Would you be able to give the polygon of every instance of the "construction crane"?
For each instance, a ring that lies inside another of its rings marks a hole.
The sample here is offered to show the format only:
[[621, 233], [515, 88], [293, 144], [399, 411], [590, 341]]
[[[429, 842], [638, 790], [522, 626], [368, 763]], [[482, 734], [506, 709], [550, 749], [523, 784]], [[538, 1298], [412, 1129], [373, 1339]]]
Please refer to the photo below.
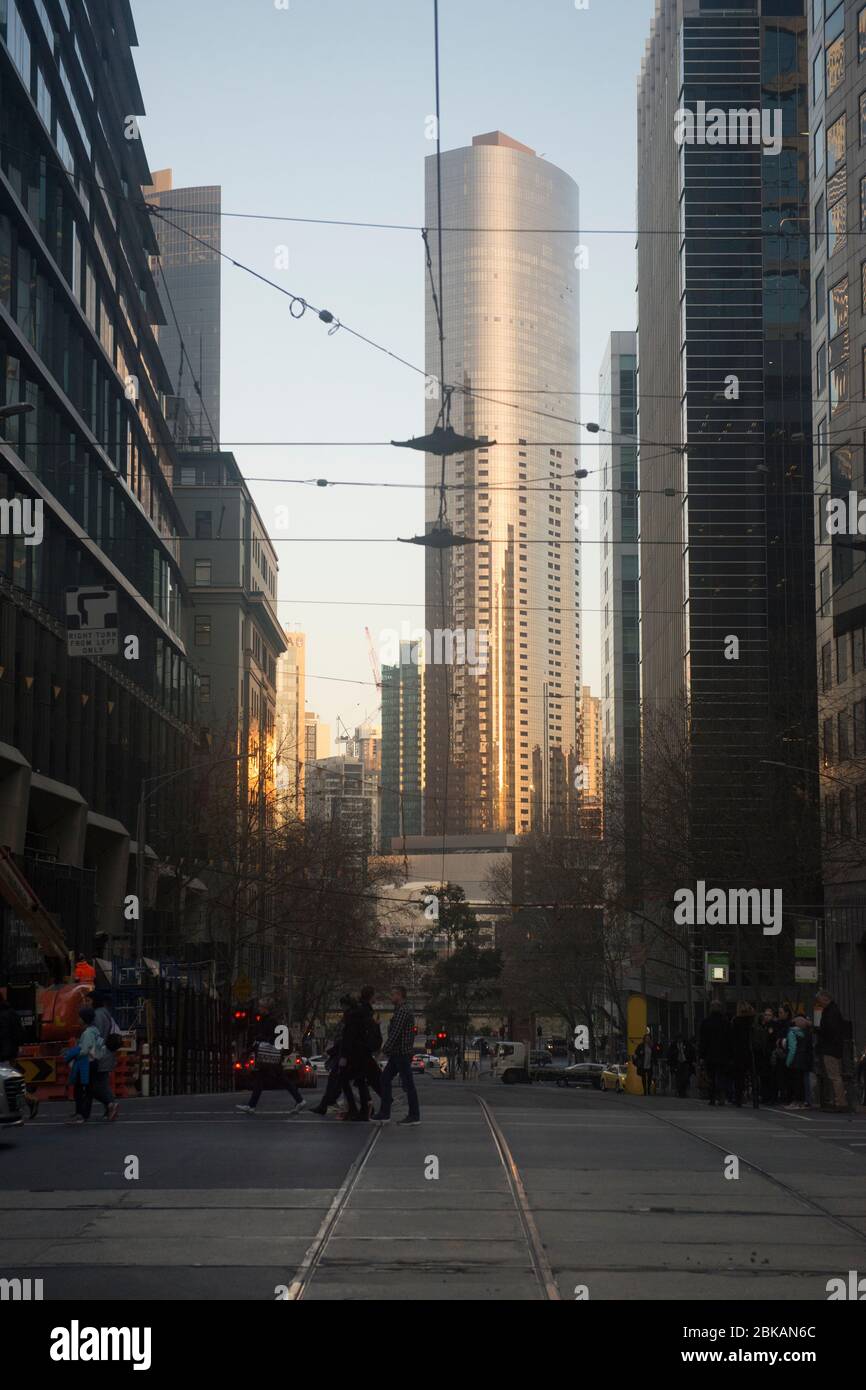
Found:
[[381, 690], [382, 686], [381, 673], [372, 637], [370, 632], [369, 627], [365, 627], [365, 634], [368, 642], [370, 662], [376, 688], [381, 698]]

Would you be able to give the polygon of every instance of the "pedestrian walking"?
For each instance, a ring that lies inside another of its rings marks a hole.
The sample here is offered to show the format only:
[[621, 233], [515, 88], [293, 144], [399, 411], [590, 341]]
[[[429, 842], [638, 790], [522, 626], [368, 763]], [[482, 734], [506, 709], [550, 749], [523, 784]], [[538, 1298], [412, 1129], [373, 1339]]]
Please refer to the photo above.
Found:
[[305, 1102], [293, 1078], [292, 1072], [283, 1067], [285, 1053], [272, 1042], [273, 1032], [267, 1037], [261, 1037], [253, 1043], [253, 1053], [254, 1063], [251, 1094], [248, 1103], [235, 1106], [239, 1111], [249, 1114], [255, 1113], [263, 1089], [286, 1089], [295, 1103], [289, 1114], [293, 1116], [305, 1108]]
[[398, 986], [393, 989], [391, 997], [394, 1009], [389, 1025], [388, 1034], [383, 1047], [387, 1060], [382, 1076], [381, 1106], [376, 1119], [383, 1123], [390, 1122], [392, 1103], [392, 1082], [395, 1075], [399, 1076], [408, 1102], [408, 1115], [397, 1123], [401, 1125], [416, 1125], [420, 1123], [420, 1107], [411, 1065], [415, 1031], [414, 1018], [407, 1004], [407, 992], [404, 986]]
[[747, 1083], [752, 1085], [753, 1099], [757, 1100], [755, 1079], [756, 1073], [754, 1041], [755, 1027], [755, 1012], [753, 1006], [746, 1001], [741, 1000], [737, 1006], [736, 1015], [730, 1026], [732, 1065], [734, 1092], [734, 1102], [737, 1107], [742, 1106]]
[[79, 1017], [83, 1025], [77, 1044], [65, 1051], [64, 1059], [72, 1064], [69, 1075], [69, 1081], [74, 1091], [75, 1113], [66, 1121], [70, 1124], [81, 1125], [89, 1121], [93, 1099], [93, 1077], [96, 1063], [105, 1053], [105, 1046], [95, 1024], [95, 1010], [86, 1006], [79, 1011]]
[[676, 1087], [677, 1096], [682, 1099], [687, 1097], [691, 1077], [695, 1068], [695, 1050], [691, 1043], [685, 1039], [684, 1034], [678, 1034], [668, 1051], [668, 1065]]
[[832, 1089], [833, 1104], [821, 1107], [846, 1112], [849, 1108], [842, 1073], [842, 1060], [845, 1035], [845, 1021], [838, 1006], [828, 991], [821, 989], [816, 996], [816, 1004], [821, 1013], [817, 1036], [817, 1051], [826, 1077]]
[[724, 1106], [727, 1081], [731, 1064], [730, 1024], [720, 1000], [713, 1000], [710, 1006], [710, 1012], [700, 1025], [698, 1051], [706, 1072], [709, 1086], [709, 1106]]
[[[358, 1001], [348, 1010], [342, 1037], [341, 1054], [339, 1063], [343, 1092], [346, 1098], [348, 1110], [347, 1120], [365, 1122], [369, 1121], [371, 1108], [368, 1082], [372, 1057], [370, 1023], [374, 1017], [368, 999], [365, 1003]], [[357, 1085], [359, 1098], [357, 1104], [352, 1085]]]
[[343, 1012], [338, 1031], [330, 1047], [325, 1051], [328, 1059], [328, 1076], [324, 1096], [318, 1106], [314, 1107], [311, 1113], [324, 1116], [330, 1107], [336, 1105], [343, 1092], [343, 1076], [339, 1065], [342, 1052], [342, 1038], [349, 1012], [355, 1005], [354, 999], [346, 994], [339, 999]]
[[632, 1059], [634, 1065], [641, 1078], [643, 1086], [643, 1095], [648, 1096], [651, 1092], [653, 1076], [656, 1060], [656, 1056], [650, 1028], [648, 1027], [643, 1038], [636, 1049]]
[[115, 1120], [119, 1112], [119, 1105], [112, 1090], [111, 1075], [117, 1064], [117, 1054], [122, 1041], [121, 1030], [110, 1010], [111, 996], [104, 992], [95, 992], [93, 996], [94, 1022], [104, 1045], [104, 1054], [95, 1062], [91, 1078], [92, 1095], [104, 1106], [104, 1116], [107, 1121]]

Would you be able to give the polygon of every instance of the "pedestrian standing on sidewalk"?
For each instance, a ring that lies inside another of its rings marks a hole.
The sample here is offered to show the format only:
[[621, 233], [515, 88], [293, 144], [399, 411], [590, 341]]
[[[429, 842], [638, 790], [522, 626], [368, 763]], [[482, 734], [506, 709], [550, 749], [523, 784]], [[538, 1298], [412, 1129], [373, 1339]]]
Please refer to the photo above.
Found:
[[671, 1044], [668, 1054], [668, 1064], [676, 1086], [677, 1096], [682, 1099], [687, 1097], [691, 1076], [694, 1070], [695, 1051], [691, 1043], [686, 1040], [683, 1034], [678, 1034], [676, 1040]]
[[737, 1107], [742, 1106], [746, 1085], [750, 1080], [754, 1092], [757, 1083], [754, 1046], [755, 1018], [754, 1008], [746, 1001], [742, 1000], [738, 1003], [735, 1017], [731, 1024], [732, 1063], [734, 1087], [734, 1100]]
[[807, 1098], [806, 1087], [808, 1074], [812, 1071], [813, 1052], [808, 1021], [803, 1016], [797, 1016], [788, 1030], [786, 1064], [790, 1074], [789, 1094], [791, 1098], [786, 1107], [790, 1109], [806, 1109]]
[[642, 1080], [643, 1088], [643, 1093], [646, 1097], [651, 1094], [651, 1090], [655, 1063], [655, 1052], [650, 1028], [646, 1028], [644, 1037], [637, 1047], [633, 1056], [633, 1063]]
[[833, 1094], [833, 1104], [825, 1107], [845, 1112], [849, 1109], [842, 1073], [842, 1061], [845, 1032], [845, 1022], [838, 1006], [826, 990], [820, 990], [816, 996], [816, 1005], [821, 1011], [817, 1040], [817, 1049], [823, 1065], [824, 1073], [830, 1083]]
[[392, 992], [393, 1013], [389, 1025], [388, 1034], [383, 1049], [387, 1060], [382, 1076], [381, 1106], [376, 1119], [383, 1123], [390, 1122], [392, 1102], [392, 1080], [395, 1075], [399, 1075], [408, 1101], [408, 1115], [397, 1123], [401, 1125], [416, 1125], [420, 1123], [420, 1107], [411, 1065], [415, 1033], [414, 1018], [407, 1005], [407, 992], [404, 986], [396, 986]]
[[285, 1053], [274, 1044], [272, 1031], [269, 1037], [259, 1038], [253, 1045], [254, 1064], [250, 1099], [246, 1105], [237, 1105], [235, 1109], [248, 1114], [254, 1114], [263, 1089], [283, 1089], [287, 1090], [295, 1103], [293, 1108], [289, 1113], [291, 1117], [305, 1108], [305, 1102], [293, 1079], [292, 1072], [284, 1068], [283, 1063]]
[[709, 1106], [724, 1106], [728, 1074], [730, 1070], [731, 1056], [730, 1024], [720, 1000], [712, 1000], [708, 1016], [701, 1023], [699, 1033], [699, 1054], [705, 1069], [709, 1085]]

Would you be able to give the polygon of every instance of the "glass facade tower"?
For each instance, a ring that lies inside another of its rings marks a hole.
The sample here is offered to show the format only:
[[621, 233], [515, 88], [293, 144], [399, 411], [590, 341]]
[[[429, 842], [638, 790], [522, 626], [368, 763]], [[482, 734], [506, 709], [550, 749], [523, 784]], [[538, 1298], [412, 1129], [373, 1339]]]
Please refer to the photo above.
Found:
[[[574, 805], [579, 687], [579, 573], [575, 531], [575, 424], [578, 381], [578, 260], [573, 232], [578, 225], [578, 189], [569, 176], [498, 131], [441, 156], [444, 364], [445, 385], [453, 387], [450, 418], [457, 431], [499, 443], [446, 460], [447, 522], [476, 544], [427, 552], [426, 751], [425, 834], [518, 831], [564, 823]], [[442, 400], [431, 395], [440, 375], [437, 319], [428, 282], [426, 333], [428, 385], [427, 429], [436, 425]], [[426, 164], [426, 212], [434, 283], [438, 274], [436, 156]], [[442, 661], [435, 634], [457, 630], [486, 658], [475, 663]], [[438, 522], [441, 459], [427, 455], [427, 531]]]
[[[689, 771], [687, 859], [694, 875], [719, 884], [769, 883], [785, 891], [787, 903], [816, 901], [816, 852], [814, 597], [809, 293], [807, 28], [802, 0], [743, 0], [724, 6], [704, 0], [660, 0], [641, 76], [638, 104], [638, 206], [641, 663], [644, 721], [681, 720], [678, 736]], [[709, 141], [701, 114], [721, 110], [730, 140]], [[746, 138], [733, 123], [738, 111], [759, 113]], [[693, 117], [692, 133], [677, 141], [678, 111]]]

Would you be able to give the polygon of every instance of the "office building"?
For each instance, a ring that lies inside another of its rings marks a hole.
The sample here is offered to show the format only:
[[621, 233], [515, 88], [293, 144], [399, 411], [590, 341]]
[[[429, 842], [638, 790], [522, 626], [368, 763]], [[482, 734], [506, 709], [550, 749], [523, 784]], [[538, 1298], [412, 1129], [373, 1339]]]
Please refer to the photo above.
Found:
[[306, 814], [308, 819], [331, 824], [337, 830], [341, 843], [361, 859], [374, 852], [379, 842], [379, 784], [377, 775], [367, 771], [360, 760], [340, 755], [317, 760], [307, 767], [305, 785]]
[[289, 818], [303, 818], [303, 783], [305, 754], [305, 662], [306, 638], [303, 632], [287, 628], [283, 630], [287, 648], [277, 661], [275, 718], [276, 722], [276, 736], [275, 747], [278, 802], [284, 815]]
[[[576, 761], [579, 670], [579, 573], [575, 531], [575, 427], [578, 380], [578, 263], [573, 237], [557, 233], [578, 227], [578, 188], [568, 175], [502, 132], [491, 132], [441, 156], [442, 221], [452, 231], [443, 240], [444, 382], [450, 388], [450, 421], [459, 433], [488, 441], [488, 446], [445, 458], [446, 524], [473, 544], [426, 550], [426, 626], [431, 646], [425, 653], [425, 830], [429, 834], [540, 831], [567, 823]], [[437, 158], [426, 161], [426, 211], [433, 275], [438, 276]], [[441, 376], [437, 317], [427, 284], [426, 355], [428, 382], [435, 386]], [[427, 532], [439, 523], [441, 457], [427, 454]], [[426, 427], [433, 430], [445, 401], [428, 392]], [[437, 634], [461, 633], [454, 656]]]
[[316, 713], [309, 711], [305, 711], [304, 720], [304, 735], [305, 765], [310, 766], [319, 760], [328, 758], [332, 753], [330, 726], [319, 719]]
[[[807, 28], [799, 0], [742, 0], [724, 7], [704, 0], [659, 0], [640, 78], [638, 101], [638, 277], [641, 674], [644, 727], [642, 797], [652, 760], [663, 755], [688, 772], [689, 792], [669, 833], [680, 836], [680, 875], [724, 885], [782, 888], [786, 909], [815, 902], [817, 841], [815, 756], [814, 565], [809, 297]], [[771, 962], [765, 942], [746, 933], [737, 944], [707, 926], [690, 933], [690, 961], [695, 989], [705, 989], [703, 950], [724, 945], [740, 952], [731, 980], [744, 992], [779, 990], [793, 982], [793, 961], [777, 942]]]
[[594, 835], [600, 838], [602, 833], [604, 797], [602, 712], [602, 702], [600, 698], [592, 695], [590, 687], [584, 685], [581, 689], [580, 714], [580, 765], [582, 775], [580, 779], [579, 812], [582, 825]]
[[399, 664], [384, 666], [381, 673], [382, 684], [381, 827], [383, 851], [388, 853], [403, 836], [421, 836], [423, 832], [424, 751], [424, 673], [422, 644], [418, 642], [400, 642]]
[[190, 595], [188, 643], [199, 674], [199, 713], [216, 752], [240, 755], [238, 782], [241, 806], [247, 804], [251, 793], [272, 795], [276, 769], [276, 694], [277, 663], [289, 642], [278, 620], [276, 606], [278, 560], [276, 552], [232, 453], [198, 450], [179, 454], [173, 477], [174, 495], [187, 532], [181, 543], [181, 560]]
[[597, 473], [600, 484], [602, 648], [601, 738], [604, 769], [604, 832], [606, 840], [617, 838], [630, 893], [636, 893], [639, 848], [640, 726], [639, 597], [637, 527], [637, 340], [634, 331], [617, 331], [610, 334], [599, 376], [598, 420], [600, 427]]
[[[866, 433], [866, 267], [863, 235], [866, 215], [866, 7], [851, 0], [827, 0], [826, 7], [816, 1], [810, 13], [809, 60], [812, 77], [809, 125], [812, 131], [810, 205], [814, 235], [812, 241], [812, 345], [815, 453], [817, 659], [825, 916], [819, 961], [822, 976], [860, 1039], [866, 1030], [866, 863], [862, 852], [866, 829], [866, 573], [862, 538], [848, 523], [850, 493], [857, 503], [864, 495], [864, 440]], [[828, 508], [845, 507], [846, 524], [832, 535]]]
[[[135, 884], [136, 822], [140, 792], [148, 786], [151, 831], [158, 834], [166, 801], [159, 779], [171, 778], [170, 803], [182, 807], [190, 785], [181, 773], [192, 757], [195, 685], [185, 640], [184, 586], [178, 558], [182, 519], [168, 483], [173, 448], [160, 400], [172, 388], [153, 333], [162, 313], [149, 263], [159, 248], [136, 194], [151, 178], [141, 140], [123, 134], [144, 110], [131, 54], [137, 40], [129, 1], [73, 6], [62, 0], [2, 0], [0, 21], [0, 405], [31, 410], [0, 425], [0, 501], [29, 503], [42, 517], [28, 541], [13, 517], [0, 536], [0, 844], [9, 846], [49, 911], [60, 911], [69, 947], [92, 954], [95, 943], [118, 954], [134, 947], [135, 920], [124, 913], [125, 894]], [[116, 595], [116, 618], [104, 620], [119, 640], [117, 654], [70, 655], [65, 590]]]
[[163, 305], [165, 321], [159, 332], [160, 347], [173, 387], [169, 415], [179, 447], [218, 448], [220, 439], [221, 189], [217, 186], [174, 188], [171, 168], [154, 172], [151, 184], [142, 190], [148, 204], [161, 211], [151, 217], [159, 245], [159, 262], [155, 269], [158, 291]]

